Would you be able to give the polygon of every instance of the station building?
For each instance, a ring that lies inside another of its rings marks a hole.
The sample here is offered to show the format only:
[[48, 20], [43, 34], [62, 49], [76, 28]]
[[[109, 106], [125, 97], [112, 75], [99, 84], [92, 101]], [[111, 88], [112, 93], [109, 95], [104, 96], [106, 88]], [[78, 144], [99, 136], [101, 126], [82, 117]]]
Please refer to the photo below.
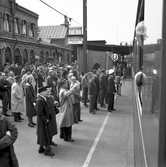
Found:
[[[37, 61], [43, 62], [46, 61], [71, 61], [71, 57], [72, 49], [63, 45], [59, 45], [51, 42], [48, 37], [46, 38], [40, 35], [43, 29], [38, 26], [38, 21], [39, 15], [34, 12], [27, 9], [17, 4], [15, 0], [0, 0], [0, 70], [3, 70], [5, 63], [10, 63], [8, 64], [17, 63], [21, 66], [28, 62], [29, 63], [34, 63]], [[60, 38], [65, 38], [65, 35], [68, 28], [64, 25], [58, 26], [58, 33], [62, 35]]]

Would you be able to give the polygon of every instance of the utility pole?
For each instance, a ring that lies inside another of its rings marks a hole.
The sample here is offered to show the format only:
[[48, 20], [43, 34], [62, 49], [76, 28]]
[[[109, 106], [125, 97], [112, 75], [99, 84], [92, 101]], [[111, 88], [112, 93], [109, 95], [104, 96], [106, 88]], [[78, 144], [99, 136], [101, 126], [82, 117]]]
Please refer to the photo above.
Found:
[[117, 30], [117, 46], [118, 44], [118, 28]]
[[87, 71], [87, 0], [83, 0], [83, 63], [84, 71]]

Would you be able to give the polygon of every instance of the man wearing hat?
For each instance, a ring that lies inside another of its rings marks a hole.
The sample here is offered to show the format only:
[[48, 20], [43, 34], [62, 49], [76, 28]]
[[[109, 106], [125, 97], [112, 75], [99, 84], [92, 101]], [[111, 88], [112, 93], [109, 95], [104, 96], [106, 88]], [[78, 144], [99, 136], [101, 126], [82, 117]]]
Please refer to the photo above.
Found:
[[107, 110], [108, 108], [108, 112], [112, 112], [114, 109], [115, 111], [114, 106], [114, 95], [116, 92], [114, 80], [114, 69], [110, 69], [108, 73], [109, 73], [107, 84], [107, 96], [108, 106]]
[[23, 93], [23, 89], [21, 83], [22, 80], [20, 75], [16, 76], [15, 77], [15, 81], [12, 85], [11, 92], [11, 108], [14, 115], [14, 121], [18, 122], [22, 122], [20, 121], [24, 119], [21, 118], [21, 114], [24, 110], [24, 102], [23, 98], [24, 94]]
[[51, 86], [47, 86], [39, 88], [38, 92], [39, 94], [36, 102], [37, 118], [37, 144], [40, 145], [39, 148], [38, 152], [41, 153], [43, 153], [47, 156], [52, 156], [55, 154], [51, 152], [51, 146], [50, 146], [52, 141], [51, 140], [51, 139], [48, 128], [49, 121], [51, 120], [51, 115], [49, 106], [46, 98], [48, 94], [48, 90], [50, 87]]

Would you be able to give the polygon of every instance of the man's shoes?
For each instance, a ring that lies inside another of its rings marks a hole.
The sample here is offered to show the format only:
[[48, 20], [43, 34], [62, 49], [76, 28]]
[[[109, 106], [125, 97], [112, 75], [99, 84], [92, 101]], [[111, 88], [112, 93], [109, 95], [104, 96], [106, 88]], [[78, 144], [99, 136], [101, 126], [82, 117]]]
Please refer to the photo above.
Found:
[[110, 110], [108, 110], [108, 112], [113, 112]]
[[64, 140], [67, 142], [74, 142], [74, 139], [67, 139], [69, 140]]
[[80, 122], [84, 121], [80, 119], [81, 120], [77, 120]]
[[44, 153], [45, 152], [45, 148], [43, 147], [39, 147], [38, 153]]
[[36, 123], [32, 122], [33, 125], [38, 125]]
[[101, 109], [97, 108], [96, 107], [95, 111], [99, 111]]
[[116, 111], [116, 109], [111, 109], [112, 111]]
[[87, 108], [89, 107], [87, 104], [83, 105]]
[[10, 115], [6, 113], [2, 115], [5, 115], [3, 116], [10, 117]]
[[51, 144], [53, 146], [59, 146], [57, 144], [52, 141]]
[[51, 150], [45, 150], [44, 153], [46, 156], [54, 156], [54, 153], [51, 152]]
[[63, 139], [65, 137], [61, 135], [60, 134], [60, 138]]
[[22, 121], [18, 119], [14, 119], [15, 122], [20, 122]]
[[89, 113], [91, 113], [91, 114], [95, 115], [95, 111], [93, 111]]
[[29, 128], [30, 127], [34, 127], [35, 126], [31, 123], [28, 123]]

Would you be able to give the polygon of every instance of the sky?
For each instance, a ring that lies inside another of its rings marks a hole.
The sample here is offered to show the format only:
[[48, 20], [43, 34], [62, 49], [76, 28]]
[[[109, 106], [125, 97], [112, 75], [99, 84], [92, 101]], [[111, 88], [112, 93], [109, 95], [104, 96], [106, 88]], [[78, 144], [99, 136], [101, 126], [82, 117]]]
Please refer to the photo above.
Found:
[[[105, 40], [107, 44], [120, 44], [120, 42], [127, 41], [128, 43], [133, 40], [135, 26], [136, 14], [137, 10], [138, 0], [87, 0], [87, 40]], [[38, 26], [42, 26], [59, 25], [64, 23], [64, 18], [62, 15], [50, 8], [39, 0], [16, 0], [16, 3], [38, 14], [39, 15]], [[63, 14], [73, 19], [70, 23], [70, 27], [77, 27], [83, 26], [83, 0], [41, 0], [49, 5]]]

